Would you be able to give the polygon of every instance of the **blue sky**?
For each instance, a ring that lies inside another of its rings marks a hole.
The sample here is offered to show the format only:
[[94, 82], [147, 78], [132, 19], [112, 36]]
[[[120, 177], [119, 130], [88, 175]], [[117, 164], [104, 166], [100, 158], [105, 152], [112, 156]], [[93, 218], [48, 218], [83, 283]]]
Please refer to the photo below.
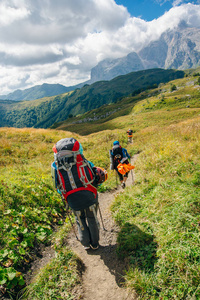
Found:
[[170, 9], [174, 6], [176, 6], [187, 3], [200, 4], [200, 0], [193, 1], [177, 0], [173, 1], [167, 0], [115, 0], [116, 4], [122, 5], [126, 7], [131, 16], [142, 18], [143, 20], [150, 21], [161, 16]]
[[35, 0], [0, 0], [0, 94], [5, 95], [18, 89], [22, 90], [45, 83], [70, 86], [90, 80], [91, 70], [101, 61], [107, 58], [114, 59], [125, 56], [132, 52], [137, 52], [149, 43], [158, 39], [163, 32], [176, 28], [180, 22], [184, 20], [188, 26], [200, 28], [200, 0], [193, 1], [177, 0], [56, 0], [47, 0], [43, 1]]

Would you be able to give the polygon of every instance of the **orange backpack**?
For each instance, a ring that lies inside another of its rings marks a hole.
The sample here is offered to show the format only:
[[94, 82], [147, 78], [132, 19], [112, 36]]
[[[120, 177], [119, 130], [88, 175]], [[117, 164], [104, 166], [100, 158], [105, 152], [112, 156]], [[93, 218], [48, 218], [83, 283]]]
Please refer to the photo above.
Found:
[[129, 163], [130, 164], [124, 164], [120, 163], [117, 167], [118, 170], [120, 174], [125, 175], [127, 173], [131, 170], [135, 168], [135, 166], [133, 166]]

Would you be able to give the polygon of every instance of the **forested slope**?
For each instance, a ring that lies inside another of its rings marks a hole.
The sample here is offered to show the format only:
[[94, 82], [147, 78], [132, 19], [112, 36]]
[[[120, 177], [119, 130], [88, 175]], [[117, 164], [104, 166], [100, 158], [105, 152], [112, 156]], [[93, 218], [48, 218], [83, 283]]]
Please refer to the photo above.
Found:
[[135, 72], [122, 76], [117, 77], [110, 81], [105, 81], [97, 82], [91, 85], [86, 85], [83, 87], [74, 91], [56, 96], [44, 98], [38, 100], [28, 101], [18, 101], [17, 103], [12, 101], [0, 101], [0, 126], [16, 127], [21, 128], [25, 127], [46, 128], [50, 127], [56, 122], [64, 121], [69, 117], [73, 115], [78, 115], [99, 107], [105, 104], [114, 103], [119, 101], [125, 96], [134, 94], [146, 89], [154, 87], [161, 83], [167, 82], [174, 79], [184, 77], [184, 71], [169, 70], [157, 69], [153, 69], [149, 70]]

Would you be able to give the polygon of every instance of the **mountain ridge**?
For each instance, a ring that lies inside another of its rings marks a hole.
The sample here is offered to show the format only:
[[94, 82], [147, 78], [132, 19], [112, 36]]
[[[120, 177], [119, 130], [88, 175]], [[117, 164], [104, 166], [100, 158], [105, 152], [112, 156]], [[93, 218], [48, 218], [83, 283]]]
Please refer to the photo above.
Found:
[[45, 97], [49, 97], [59, 95], [70, 91], [74, 89], [82, 87], [85, 83], [78, 84], [72, 87], [72, 86], [67, 87], [63, 85], [59, 84], [50, 84], [44, 83], [41, 85], [37, 85], [33, 87], [23, 90], [19, 89], [7, 95], [1, 95], [0, 98], [2, 100], [9, 100], [20, 101], [27, 100], [27, 101], [39, 99]]

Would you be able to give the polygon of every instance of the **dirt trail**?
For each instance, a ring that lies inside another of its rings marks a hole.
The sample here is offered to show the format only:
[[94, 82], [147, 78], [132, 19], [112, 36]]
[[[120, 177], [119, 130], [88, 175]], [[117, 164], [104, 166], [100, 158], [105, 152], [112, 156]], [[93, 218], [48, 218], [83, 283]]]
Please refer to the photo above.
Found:
[[[109, 208], [114, 199], [114, 196], [124, 191], [119, 184], [118, 187], [114, 192], [99, 194], [99, 203], [104, 225], [106, 231], [103, 230], [100, 216], [98, 213], [98, 218], [101, 226], [100, 233], [100, 248], [97, 250], [84, 250], [81, 244], [76, 238], [72, 229], [67, 239], [67, 242], [71, 248], [78, 256], [84, 264], [84, 270], [82, 275], [83, 285], [81, 290], [77, 292], [77, 299], [90, 300], [136, 300], [136, 297], [133, 291], [129, 291], [123, 287], [123, 277], [125, 269], [125, 263], [117, 258], [116, 251], [116, 241], [119, 230], [113, 219]], [[30, 283], [39, 270], [47, 264], [51, 259], [55, 257], [55, 250], [50, 246], [43, 251], [41, 257], [34, 261], [30, 270], [26, 276], [26, 281]], [[133, 178], [130, 172], [126, 185], [129, 186], [133, 184]], [[135, 156], [131, 161], [131, 164], [134, 165]], [[77, 233], [76, 223], [74, 227]]]
[[[117, 233], [119, 230], [111, 216], [109, 208], [116, 194], [124, 191], [119, 185], [118, 188], [115, 192], [99, 194], [99, 203], [103, 219], [104, 226], [106, 231], [103, 230], [100, 216], [98, 213], [98, 218], [101, 226], [100, 233], [100, 248], [97, 250], [84, 250], [84, 249], [72, 231], [68, 239], [68, 243], [72, 249], [80, 258], [85, 266], [85, 270], [83, 273], [83, 300], [97, 300], [101, 299], [110, 300], [132, 300], [136, 299], [133, 291], [129, 291], [123, 287], [123, 276], [125, 268], [125, 263], [117, 258], [116, 251], [116, 246]], [[128, 186], [132, 184], [133, 180], [130, 172], [126, 185]]]

